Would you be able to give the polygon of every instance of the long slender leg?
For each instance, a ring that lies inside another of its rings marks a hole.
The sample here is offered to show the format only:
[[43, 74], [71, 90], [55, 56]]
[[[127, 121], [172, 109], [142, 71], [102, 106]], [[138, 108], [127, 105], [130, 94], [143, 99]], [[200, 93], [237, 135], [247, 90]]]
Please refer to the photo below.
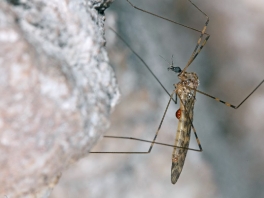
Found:
[[[151, 141], [135, 138], [131, 137], [115, 136], [104, 136], [105, 138], [109, 138], [124, 139], [128, 139], [141, 141], [146, 142], [150, 142], [151, 144], [148, 151], [144, 152], [89, 152], [92, 153], [111, 153], [120, 154], [125, 153], [138, 154], [140, 153], [145, 154], [150, 153], [152, 149], [156, 139], [161, 127], [166, 114], [171, 101], [174, 93], [176, 91], [173, 91], [171, 95], [170, 93], [170, 98], [165, 110], [162, 118], [157, 131], [154, 137], [153, 141]], [[166, 144], [158, 143], [156, 144], [164, 145]], [[167, 146], [169, 146], [168, 144]]]
[[[198, 32], [202, 33], [202, 31], [192, 27], [185, 25], [175, 21], [169, 19], [158, 15], [148, 11], [140, 8], [131, 3], [129, 0], [126, 1], [134, 8], [143, 12], [154, 16], [162, 19], [175, 24], [192, 30]], [[205, 35], [210, 35], [207, 33], [205, 33]], [[199, 8], [197, 9], [200, 11], [202, 11]], [[198, 7], [196, 6], [195, 6], [196, 8]], [[192, 2], [191, 3], [194, 5]], [[191, 0], [187, 0], [189, 1]]]
[[[201, 33], [196, 45], [193, 52], [188, 61], [184, 69], [183, 70], [184, 73], [186, 70], [193, 61], [198, 55], [201, 51], [207, 42], [210, 37], [210, 35], [209, 34], [205, 32], [208, 24], [209, 22], [209, 17], [197, 6], [190, 0], [188, 0], [194, 7], [204, 15], [207, 19], [203, 28], [202, 31], [199, 30], [182, 24], [166, 18], [155, 14], [148, 11], [140, 8], [131, 3], [129, 0], [126, 1], [134, 8], [143, 12], [154, 16], [165, 20], [173, 23], [184, 27]], [[201, 42], [204, 35], [208, 35], [207, 36], [203, 41], [201, 45]], [[200, 46], [200, 48], [198, 47]], [[199, 51], [198, 49], [199, 48]]]
[[[252, 95], [261, 85], [264, 81], [263, 79], [256, 88], [247, 96], [245, 98], [239, 105], [235, 106], [231, 104], [221, 100], [215, 97], [198, 90], [187, 86], [188, 88], [198, 92], [211, 98], [226, 105], [227, 106], [231, 107], [235, 109], [237, 109]], [[200, 141], [198, 137], [198, 135], [193, 124], [189, 114], [187, 114], [189, 121], [190, 119], [191, 126], [195, 135], [197, 143], [199, 147], [199, 150], [196, 149], [195, 151], [201, 152], [203, 151]], [[180, 100], [183, 105], [185, 110], [186, 110], [186, 108], [183, 102], [179, 96], [179, 98]], [[192, 149], [187, 149], [190, 150], [194, 150]]]
[[184, 69], [184, 72], [186, 70], [188, 66], [192, 63], [199, 54], [203, 48], [210, 37], [210, 35], [208, 35], [205, 39], [197, 52], [195, 51], [193, 55], [193, 58], [189, 58], [191, 59], [189, 60], [187, 65]]
[[230, 108], [238, 109], [251, 95], [263, 84], [264, 80], [262, 80], [252, 92], [243, 99], [241, 103], [238, 103], [240, 104], [236, 106], [222, 100], [220, 100], [220, 99], [210, 95], [204, 92], [197, 90], [194, 89], [190, 87], [187, 88], [191, 89], [197, 91], [197, 92], [209, 97], [213, 99], [226, 105], [227, 106], [232, 107]]
[[190, 150], [201, 152], [202, 150], [198, 137], [195, 130], [193, 126], [192, 127], [194, 130], [196, 135], [195, 135], [200, 149], [194, 149], [190, 148], [180, 147], [177, 146], [164, 143], [157, 142], [155, 141], [157, 137], [161, 127], [166, 114], [171, 101], [174, 93], [176, 92], [174, 90], [173, 92], [170, 96], [170, 99], [167, 105], [157, 131], [152, 141], [136, 138], [131, 137], [117, 136], [104, 136], [104, 138], [108, 138], [123, 139], [134, 140], [144, 142], [151, 143], [150, 147], [149, 147], [148, 151], [142, 152], [91, 152], [89, 153], [102, 154], [146, 154], [150, 153], [152, 149], [154, 144], [155, 144], [172, 147], [177, 148], [181, 148], [185, 149]]
[[202, 152], [203, 150], [199, 139], [196, 131], [194, 126], [193, 125], [191, 121], [192, 128], [195, 135], [196, 140], [199, 147], [199, 152]]
[[[183, 70], [183, 74], [189, 66], [198, 55], [203, 48], [207, 41], [210, 37], [210, 36], [209, 34], [203, 42], [201, 46], [200, 45], [200, 44], [205, 33], [207, 26], [209, 22], [209, 17], [200, 9], [190, 0], [188, 0], [191, 4], [203, 14], [207, 19], [205, 23], [205, 26], [204, 26], [200, 36], [198, 40], [194, 50], [187, 64]], [[197, 50], [199, 46], [201, 47], [199, 49], [197, 53]]]
[[[194, 126], [190, 118], [190, 116], [191, 115], [187, 114], [189, 121], [190, 119], [191, 126], [193, 130], [196, 139], [197, 145], [198, 143], [199, 150], [197, 149], [182, 147], [177, 146], [163, 143], [160, 143], [155, 141], [162, 124], [163, 121], [167, 110], [169, 105], [170, 101], [169, 102], [164, 113], [163, 117], [155, 136], [153, 140], [154, 141], [150, 141], [136, 138], [131, 137], [113, 136], [103, 136], [109, 138], [127, 139], [135, 140], [139, 141], [152, 143], [150, 147], [148, 152], [138, 152], [141, 153], [150, 153], [152, 149], [153, 145], [153, 144], [164, 145], [162, 146], [167, 146], [175, 148], [181, 148], [194, 151], [201, 152], [203, 151], [200, 141], [198, 137], [198, 135]], [[186, 111], [186, 108], [180, 97], [179, 97], [185, 109]], [[128, 152], [131, 153], [139, 153], [137, 152]], [[173, 94], [171, 94], [171, 99], [173, 96]], [[175, 94], [176, 96], [178, 95], [176, 94]]]
[[[164, 86], [153, 72], [143, 59], [133, 50], [130, 46], [121, 36], [121, 35], [118, 34], [113, 28], [109, 27], [109, 29], [113, 31], [119, 38], [136, 56], [143, 64], [148, 70], [160, 85], [169, 96], [170, 96], [170, 94]], [[177, 103], [173, 98], [171, 99], [175, 102], [173, 103]]]
[[[191, 126], [195, 135], [196, 141], [199, 147], [199, 150], [196, 149], [196, 151], [201, 152], [203, 151], [200, 141], [198, 137], [198, 135], [194, 126], [190, 117], [190, 114], [187, 114], [189, 120], [191, 124]], [[178, 97], [183, 105], [185, 110], [187, 111], [187, 109], [182, 100], [180, 97]]]
[[[170, 95], [170, 100], [167, 106], [160, 124], [157, 132], [156, 133], [154, 138], [153, 141], [151, 141], [135, 138], [129, 137], [111, 136], [106, 136], [104, 137], [111, 138], [128, 139], [140, 141], [145, 142], [152, 143], [150, 147], [148, 152], [90, 152], [93, 153], [131, 153], [138, 154], [142, 153], [142, 154], [146, 153], [150, 153], [152, 148], [154, 144], [157, 144], [165, 146], [180, 148], [184, 148], [184, 149], [196, 151], [201, 152], [203, 150], [195, 128], [190, 118], [190, 116], [188, 113], [188, 119], [190, 120], [191, 126], [195, 135], [196, 140], [200, 150], [196, 149], [182, 147], [178, 147], [173, 145], [163, 143], [155, 142], [157, 136], [160, 129], [166, 113], [170, 102], [173, 96], [173, 94]], [[226, 102], [208, 94], [198, 90], [188, 87], [190, 89], [194, 90], [215, 100], [235, 109], [238, 109], [254, 92], [263, 84], [264, 80], [262, 80], [256, 88], [248, 95], [245, 98], [240, 104], [236, 106]], [[183, 104], [184, 104], [180, 97], [179, 98]], [[185, 104], [184, 107], [186, 110]]]

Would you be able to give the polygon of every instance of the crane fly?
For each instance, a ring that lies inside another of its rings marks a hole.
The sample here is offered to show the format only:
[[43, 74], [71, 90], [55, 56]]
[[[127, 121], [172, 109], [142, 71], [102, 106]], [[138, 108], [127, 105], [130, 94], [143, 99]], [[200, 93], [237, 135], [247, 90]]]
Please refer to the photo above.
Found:
[[[187, 63], [183, 69], [174, 66], [172, 61], [168, 69], [178, 74], [179, 82], [174, 85], [174, 89], [172, 93], [169, 93], [167, 90], [145, 62], [130, 46], [114, 29], [110, 28], [126, 45], [143, 64], [147, 68], [151, 74], [165, 91], [169, 96], [169, 100], [166, 107], [159, 125], [154, 137], [152, 141], [132, 137], [116, 136], [103, 136], [107, 138], [126, 139], [139, 141], [144, 142], [151, 143], [148, 151], [142, 152], [91, 152], [89, 153], [120, 154], [146, 154], [150, 153], [154, 145], [155, 144], [172, 147], [173, 149], [172, 158], [171, 175], [171, 179], [172, 185], [176, 183], [181, 173], [185, 160], [188, 150], [191, 150], [201, 152], [203, 150], [198, 137], [197, 133], [193, 124], [193, 113], [196, 96], [195, 98], [197, 92], [204, 95], [209, 97], [230, 107], [234, 109], [238, 109], [261, 85], [264, 81], [263, 79], [258, 85], [240, 104], [236, 106], [224, 101], [217, 98], [206, 93], [198, 90], [199, 80], [197, 74], [193, 72], [186, 72], [187, 69], [199, 54], [203, 48], [210, 37], [210, 36], [206, 31], [207, 26], [209, 22], [209, 17], [197, 6], [190, 0], [188, 0], [200, 13], [204, 15], [206, 19], [205, 24], [201, 30], [196, 29], [160, 16], [135, 6], [128, 0], [127, 1], [130, 6], [140, 11], [154, 16], [184, 27], [200, 33], [197, 43]], [[174, 145], [158, 142], [156, 140], [160, 130], [169, 106], [172, 99], [176, 104], [179, 97], [180, 102], [180, 106], [175, 115], [178, 120], [178, 125], [176, 133], [176, 137]], [[199, 149], [189, 148], [191, 129], [193, 130]], [[172, 97], [175, 95], [175, 99]]]

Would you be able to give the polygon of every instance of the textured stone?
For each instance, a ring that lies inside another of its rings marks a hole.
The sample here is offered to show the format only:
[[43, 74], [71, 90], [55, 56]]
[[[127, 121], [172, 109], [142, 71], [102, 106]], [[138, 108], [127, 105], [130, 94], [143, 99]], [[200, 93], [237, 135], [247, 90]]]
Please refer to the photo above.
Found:
[[69, 164], [86, 155], [99, 137], [109, 125], [109, 116], [119, 97], [119, 92], [113, 70], [109, 65], [106, 51], [104, 47], [105, 43], [104, 34], [104, 18], [103, 11], [111, 1], [72, 1], [60, 0], [40, 1], [36, 0], [24, 1], [14, 1], [0, 1], [0, 93], [1, 97], [0, 106], [0, 197], [8, 196], [13, 198], [18, 197], [48, 197], [51, 189], [55, 185], [63, 171]]

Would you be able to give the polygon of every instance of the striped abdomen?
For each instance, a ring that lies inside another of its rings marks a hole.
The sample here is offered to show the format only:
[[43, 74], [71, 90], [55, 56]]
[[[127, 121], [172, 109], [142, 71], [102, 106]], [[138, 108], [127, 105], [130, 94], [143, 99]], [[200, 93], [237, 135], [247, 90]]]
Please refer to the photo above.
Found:
[[[189, 99], [179, 96], [181, 97], [180, 108], [180, 113], [178, 126], [176, 136], [175, 142], [175, 146], [181, 147], [185, 147], [183, 148], [173, 148], [172, 158], [171, 177], [171, 181], [174, 185], [176, 183], [181, 173], [187, 153], [188, 149], [183, 149], [189, 147], [191, 128], [191, 123], [193, 119], [193, 112], [195, 97], [195, 92], [194, 95]], [[184, 105], [181, 103], [184, 102]]]

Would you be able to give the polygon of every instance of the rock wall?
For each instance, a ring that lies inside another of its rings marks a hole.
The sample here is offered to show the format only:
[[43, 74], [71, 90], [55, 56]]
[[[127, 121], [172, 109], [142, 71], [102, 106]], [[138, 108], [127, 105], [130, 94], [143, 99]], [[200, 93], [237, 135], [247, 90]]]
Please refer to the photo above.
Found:
[[32, 0], [28, 1], [10, 0], [0, 2], [0, 128], [0, 197], [48, 197], [52, 188], [57, 182], [64, 169], [73, 162], [86, 155], [99, 137], [109, 126], [109, 116], [119, 97], [119, 92], [113, 71], [109, 64], [105, 48], [104, 27], [104, 11], [112, 0], [90, 1], [71, 0], [49, 1]]

